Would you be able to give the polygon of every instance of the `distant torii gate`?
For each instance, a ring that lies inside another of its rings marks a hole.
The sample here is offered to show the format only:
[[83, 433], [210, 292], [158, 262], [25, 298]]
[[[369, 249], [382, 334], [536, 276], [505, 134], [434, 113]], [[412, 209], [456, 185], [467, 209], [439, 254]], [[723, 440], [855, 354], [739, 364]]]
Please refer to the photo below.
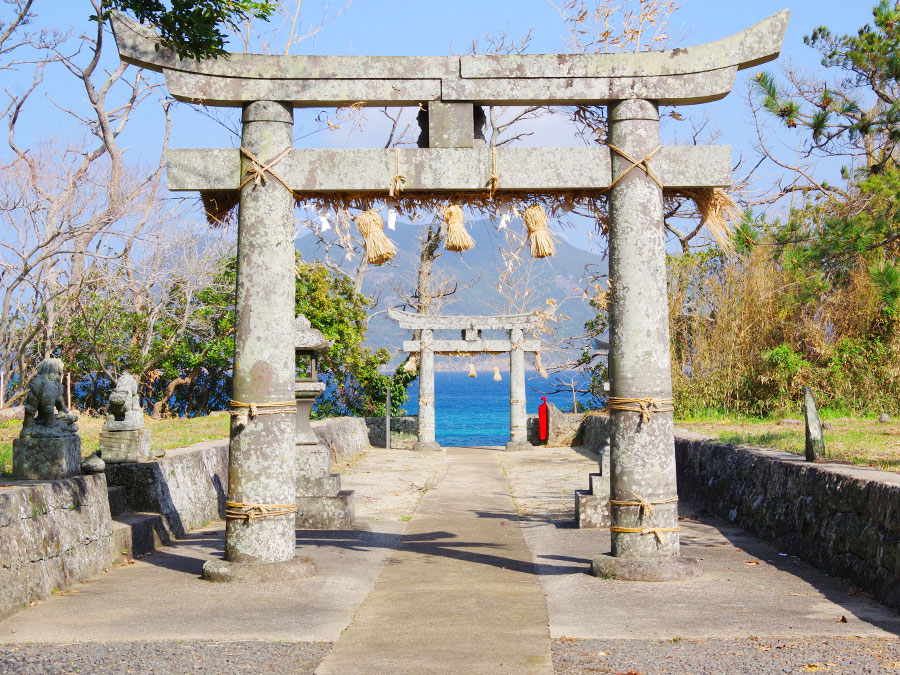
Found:
[[[737, 35], [704, 45], [664, 51], [612, 54], [490, 55], [428, 57], [231, 55], [202, 61], [179, 59], [149, 30], [117, 13], [111, 18], [121, 61], [164, 73], [170, 95], [179, 100], [202, 105], [242, 107], [241, 149], [169, 150], [167, 174], [168, 188], [239, 200], [235, 344], [233, 398], [259, 413], [245, 425], [232, 418], [228, 499], [247, 511], [247, 517], [227, 521], [225, 556], [236, 571], [251, 564], [258, 579], [261, 563], [290, 563], [295, 554], [296, 463], [293, 432], [294, 200], [333, 194], [384, 199], [402, 176], [402, 197], [445, 196], [460, 199], [544, 194], [607, 195], [609, 204], [612, 381], [611, 412], [611, 556], [600, 556], [591, 564], [594, 574], [630, 579], [661, 580], [700, 574], [700, 562], [680, 557], [666, 282], [663, 191], [707, 189], [731, 185], [731, 148], [724, 146], [661, 146], [659, 138], [659, 106], [689, 105], [720, 100], [732, 90], [737, 72], [777, 58], [790, 14], [785, 9]], [[293, 107], [337, 107], [346, 105], [423, 107], [423, 146], [416, 149], [293, 149]], [[556, 148], [487, 148], [475, 133], [476, 108], [495, 105], [608, 106], [608, 146]], [[292, 565], [272, 566], [271, 575], [291, 573]]]
[[[527, 438], [526, 409], [525, 352], [540, 352], [540, 340], [524, 338], [524, 331], [537, 329], [541, 322], [538, 313], [498, 316], [445, 316], [416, 314], [389, 308], [388, 314], [391, 319], [398, 321], [400, 327], [420, 331], [420, 340], [404, 341], [402, 351], [419, 354], [418, 438], [413, 450], [440, 450], [435, 438], [434, 354], [459, 355], [482, 353], [495, 354], [508, 352], [510, 361], [509, 379], [510, 393], [510, 439], [506, 446], [506, 451], [533, 449]], [[462, 330], [461, 340], [434, 339], [435, 330]], [[503, 330], [508, 332], [508, 340], [482, 339], [482, 330]]]

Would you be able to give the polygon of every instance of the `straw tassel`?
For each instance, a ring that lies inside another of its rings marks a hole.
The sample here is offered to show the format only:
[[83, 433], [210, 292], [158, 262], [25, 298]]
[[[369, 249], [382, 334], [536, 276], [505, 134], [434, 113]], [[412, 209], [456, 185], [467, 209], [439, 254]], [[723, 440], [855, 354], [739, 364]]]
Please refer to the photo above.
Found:
[[463, 251], [468, 250], [474, 247], [475, 242], [465, 228], [462, 207], [456, 203], [447, 207], [443, 211], [443, 218], [447, 225], [447, 231], [445, 243], [445, 249], [452, 251]]
[[355, 221], [360, 233], [364, 236], [366, 260], [370, 264], [380, 265], [392, 259], [396, 254], [396, 248], [383, 232], [383, 220], [377, 210], [370, 209], [356, 216]]
[[412, 373], [416, 372], [417, 366], [417, 359], [416, 354], [411, 354], [408, 359], [405, 363], [403, 367], [403, 371], [407, 373]]
[[708, 189], [686, 190], [680, 192], [684, 195], [692, 199], [695, 204], [703, 222], [721, 249], [727, 253], [734, 252], [734, 247], [730, 235], [729, 222], [740, 222], [743, 213], [734, 200], [723, 190], [719, 188]]
[[502, 377], [499, 370], [499, 367], [495, 366], [493, 368], [493, 380], [497, 382], [502, 381]]
[[542, 363], [540, 352], [535, 352], [534, 357], [535, 364], [540, 374], [543, 379], [548, 379], [548, 374], [545, 368]]
[[469, 370], [468, 377], [473, 378], [477, 377], [477, 373], [474, 366], [474, 363], [470, 363], [469, 366]]
[[540, 205], [532, 205], [525, 210], [524, 219], [528, 232], [528, 239], [530, 246], [532, 258], [543, 258], [551, 256], [555, 253], [555, 246], [547, 226], [547, 219], [543, 209]]

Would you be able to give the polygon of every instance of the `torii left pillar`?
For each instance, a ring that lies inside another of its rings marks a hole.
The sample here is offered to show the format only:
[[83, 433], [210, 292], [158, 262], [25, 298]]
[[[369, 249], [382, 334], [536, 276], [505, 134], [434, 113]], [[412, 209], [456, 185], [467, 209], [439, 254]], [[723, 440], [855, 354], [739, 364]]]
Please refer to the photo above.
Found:
[[511, 328], [510, 333], [510, 370], [509, 374], [510, 386], [510, 439], [505, 448], [506, 451], [530, 450], [535, 449], [527, 439], [526, 391], [525, 368], [524, 335], [522, 328]]
[[[307, 576], [316, 571], [310, 560], [295, 558], [296, 466], [294, 435], [295, 416], [294, 391], [294, 319], [295, 311], [293, 195], [277, 180], [266, 174], [242, 186], [239, 210], [233, 403], [237, 411], [248, 410], [248, 415], [232, 415], [226, 526], [225, 560], [210, 560], [203, 567], [203, 577], [212, 581], [261, 581]], [[293, 114], [291, 105], [272, 101], [256, 101], [243, 106], [242, 147], [264, 164], [277, 156], [292, 145]], [[247, 175], [251, 159], [243, 157], [242, 175]], [[243, 406], [256, 404], [256, 414]]]

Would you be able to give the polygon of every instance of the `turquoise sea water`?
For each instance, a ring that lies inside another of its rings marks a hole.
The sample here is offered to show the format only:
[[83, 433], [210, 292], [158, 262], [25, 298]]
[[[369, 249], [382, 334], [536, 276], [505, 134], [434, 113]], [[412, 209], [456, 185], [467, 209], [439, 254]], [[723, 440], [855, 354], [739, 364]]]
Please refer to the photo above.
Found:
[[[442, 445], [455, 446], [504, 445], [509, 439], [509, 384], [508, 373], [501, 371], [502, 381], [494, 382], [492, 371], [482, 372], [475, 378], [470, 378], [466, 372], [435, 372], [436, 428], [436, 441]], [[552, 394], [540, 393], [552, 389], [550, 381], [541, 378], [537, 372], [526, 372], [527, 396], [526, 413], [536, 413], [543, 394], [558, 407], [572, 409], [572, 391]], [[406, 412], [416, 415], [418, 408], [418, 380], [408, 388], [409, 399], [405, 405]], [[579, 396], [580, 402], [586, 396]]]

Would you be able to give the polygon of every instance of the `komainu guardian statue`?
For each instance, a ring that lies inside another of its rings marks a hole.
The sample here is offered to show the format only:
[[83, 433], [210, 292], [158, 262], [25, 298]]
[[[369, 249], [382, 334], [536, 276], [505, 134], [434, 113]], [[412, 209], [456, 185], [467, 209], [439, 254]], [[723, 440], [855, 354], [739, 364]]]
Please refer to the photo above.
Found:
[[141, 429], [144, 425], [144, 417], [138, 392], [138, 384], [135, 378], [129, 373], [125, 372], [120, 375], [116, 383], [116, 387], [111, 393], [109, 399], [108, 414], [102, 429], [106, 431], [114, 430], [119, 431]]
[[30, 384], [24, 404], [25, 412], [21, 434], [22, 438], [56, 437], [76, 434], [78, 430], [77, 421], [78, 417], [70, 413], [64, 402], [62, 379], [64, 366], [62, 360], [50, 357], [39, 364], [37, 374]]
[[28, 392], [24, 403], [25, 413], [20, 437], [13, 441], [13, 475], [15, 479], [32, 480], [56, 480], [78, 475], [81, 465], [81, 440], [78, 434], [77, 416], [69, 412], [64, 402], [62, 379], [64, 365], [60, 359], [48, 358], [39, 364], [36, 375], [29, 385]]
[[144, 423], [144, 414], [139, 395], [139, 384], [136, 378], [128, 372], [123, 372], [116, 380], [114, 389], [110, 392], [107, 416], [100, 433], [100, 450], [104, 461], [108, 464], [143, 462], [149, 462], [165, 455], [165, 451], [153, 449], [151, 443], [151, 433]]

